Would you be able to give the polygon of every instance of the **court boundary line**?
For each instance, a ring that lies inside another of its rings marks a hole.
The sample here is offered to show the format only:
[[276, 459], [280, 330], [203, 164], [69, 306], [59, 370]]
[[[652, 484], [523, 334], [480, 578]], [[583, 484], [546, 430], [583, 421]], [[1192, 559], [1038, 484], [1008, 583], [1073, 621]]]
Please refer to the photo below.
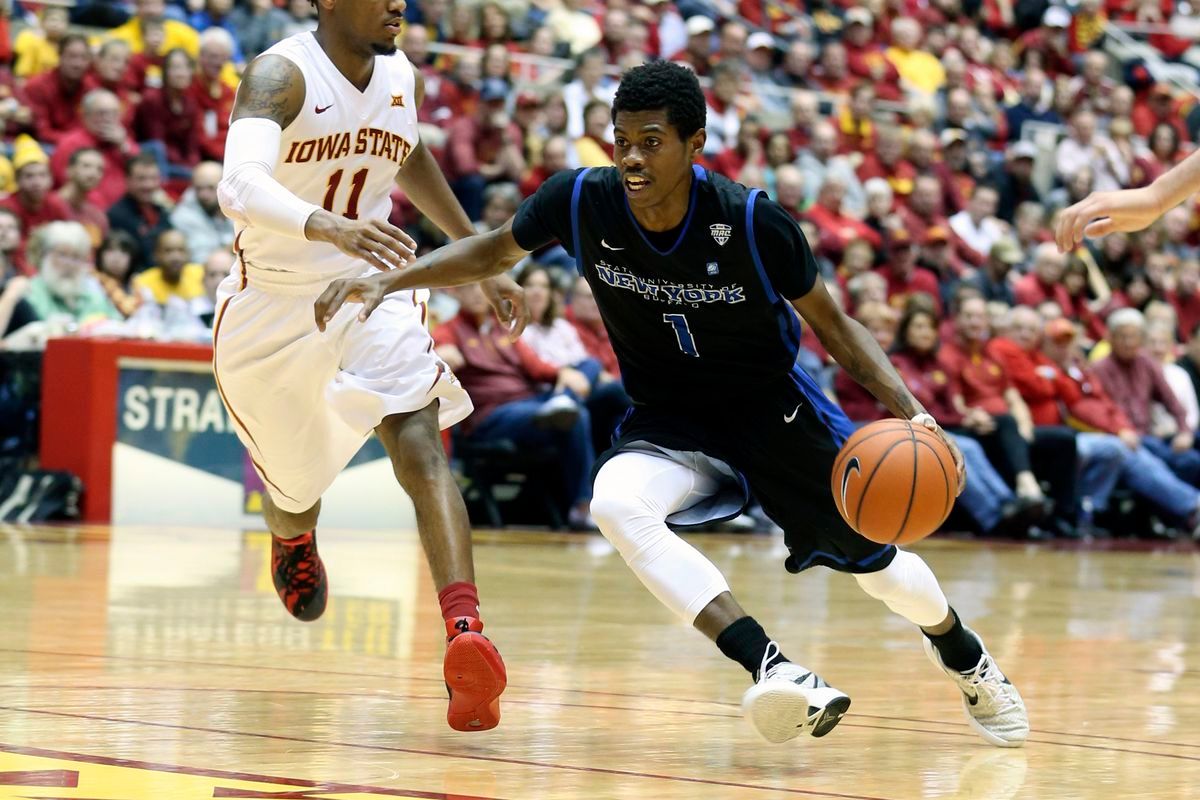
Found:
[[[135, 663], [162, 663], [166, 664], [239, 669], [296, 672], [307, 674], [362, 678], [395, 679], [442, 684], [442, 680], [404, 674], [387, 674], [368, 672], [348, 672], [273, 665], [239, 664], [162, 658], [158, 657], [144, 658], [98, 654], [36, 650], [0, 647], [0, 652], [101, 659]], [[737, 704], [709, 699], [683, 698], [652, 694], [640, 694], [584, 689], [536, 686], [509, 683], [507, 688], [533, 692], [554, 692], [656, 700], [686, 704], [704, 703], [724, 708], [736, 708]], [[1200, 743], [1173, 742], [1031, 728], [1033, 734], [1091, 739], [1100, 741], [1147, 745], [1159, 745], [1200, 751]], [[883, 722], [909, 722], [918, 724], [962, 727], [965, 723], [958, 721], [936, 720], [908, 717], [856, 713], [853, 718], [870, 719]], [[666, 709], [629, 709], [627, 710], [723, 717], [724, 714]], [[589, 703], [557, 703], [553, 701], [523, 701], [511, 700], [511, 702], [539, 702], [566, 707], [589, 708], [618, 708]], [[1042, 743], [1074, 746], [1069, 742], [1054, 742], [1046, 741]], [[391, 697], [402, 698], [406, 696], [394, 692]], [[928, 729], [927, 733], [937, 734], [941, 732]], [[915, 730], [919, 729], [896, 728], [894, 730]], [[26, 684], [32, 689], [37, 684]]]
[[57, 711], [0, 705], [0, 711], [58, 717], [215, 734], [225, 736], [237, 736], [359, 750], [365, 750], [499, 763], [538, 768], [685, 783], [716, 786], [845, 800], [894, 800], [885, 797], [828, 792], [820, 790], [765, 786], [728, 781], [622, 770], [611, 768], [583, 766], [479, 754], [463, 753], [313, 739], [285, 735], [194, 726]]
[[[198, 767], [192, 767], [131, 759], [48, 749], [0, 742], [0, 751], [14, 755], [54, 759], [76, 763], [125, 768], [173, 774], [250, 782], [269, 783], [317, 790], [323, 793], [366, 793], [405, 798], [416, 798], [420, 800], [503, 800], [503, 798], [494, 798], [458, 793], [431, 792], [422, 790], [384, 788], [365, 785], [282, 777]], [[214, 798], [226, 795], [215, 794]]]

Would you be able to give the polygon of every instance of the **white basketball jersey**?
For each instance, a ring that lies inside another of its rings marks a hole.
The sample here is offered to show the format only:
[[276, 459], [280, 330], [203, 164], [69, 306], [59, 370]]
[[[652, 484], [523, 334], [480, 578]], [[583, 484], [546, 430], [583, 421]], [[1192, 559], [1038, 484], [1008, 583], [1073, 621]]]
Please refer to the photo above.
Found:
[[[373, 72], [365, 91], [360, 92], [332, 63], [310, 31], [291, 36], [265, 51], [291, 60], [302, 72], [307, 92], [300, 113], [282, 133], [280, 154], [272, 175], [281, 185], [304, 200], [351, 219], [387, 219], [392, 211], [391, 195], [398, 170], [418, 142], [414, 70], [402, 51], [390, 56], [376, 56]], [[291, 238], [250, 226], [239, 226], [237, 245], [247, 264], [254, 267], [312, 277], [313, 284], [364, 273], [368, 265], [341, 252], [331, 244]]]

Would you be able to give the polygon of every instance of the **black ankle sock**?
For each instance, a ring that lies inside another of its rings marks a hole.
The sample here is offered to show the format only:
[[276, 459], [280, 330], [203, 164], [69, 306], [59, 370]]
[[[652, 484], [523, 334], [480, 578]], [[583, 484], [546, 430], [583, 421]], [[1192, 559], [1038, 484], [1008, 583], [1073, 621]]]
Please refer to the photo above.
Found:
[[941, 635], [924, 634], [937, 650], [944, 664], [948, 667], [963, 672], [975, 669], [983, 653], [979, 640], [966, 631], [955, 611], [950, 609], [954, 617], [954, 625], [949, 631]]
[[[751, 675], [756, 682], [759, 677], [758, 673], [769, 645], [771, 641], [760, 624], [753, 617], [745, 616], [732, 623], [717, 636], [716, 645], [726, 657], [741, 664]], [[779, 651], [766, 666], [770, 667], [776, 663], [789, 660]]]

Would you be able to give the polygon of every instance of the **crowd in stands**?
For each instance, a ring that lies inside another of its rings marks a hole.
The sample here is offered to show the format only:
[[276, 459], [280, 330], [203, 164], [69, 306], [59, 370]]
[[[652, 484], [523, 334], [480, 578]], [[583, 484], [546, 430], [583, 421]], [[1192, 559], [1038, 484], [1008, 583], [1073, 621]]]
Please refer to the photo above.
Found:
[[[1133, 503], [1153, 536], [1200, 528], [1200, 403], [1200, 206], [1187, 204], [1137, 235], [1114, 234], [1062, 256], [1049, 241], [1055, 214], [1093, 191], [1147, 185], [1190, 152], [1200, 129], [1200, 106], [1137, 62], [1119, 64], [1104, 48], [1108, 21], [1165, 22], [1178, 12], [1174, 0], [1080, 0], [1070, 5], [1008, 0], [609, 0], [409, 0], [400, 45], [425, 78], [421, 131], [461, 203], [482, 230], [501, 225], [548, 176], [565, 169], [612, 164], [611, 103], [620, 71], [654, 57], [686, 63], [701, 76], [708, 100], [705, 167], [766, 191], [795, 217], [810, 243], [830, 289], [890, 354], [914, 393], [958, 439], [971, 472], [959, 522], [987, 535], [1095, 535]], [[11, 348], [76, 331], [123, 331], [128, 335], [200, 338], [212, 321], [212, 292], [231, 266], [233, 230], [215, 199], [228, 121], [240, 69], [278, 39], [316, 26], [310, 0], [134, 0], [132, 5], [81, 0], [71, 9], [17, 2], [0, 50], [0, 118], [7, 157], [0, 161], [0, 331]], [[439, 293], [432, 306], [438, 350], [472, 392], [477, 410], [460, 437], [506, 437], [561, 448], [573, 505], [583, 514], [589, 466], [628, 404], [604, 329], [566, 251], [553, 245], [517, 268], [536, 315], [523, 340], [512, 346], [491, 326], [475, 289]], [[837, 369], [809, 331], [801, 363], [858, 423], [884, 417], [885, 410]], [[397, 191], [392, 218], [430, 249], [443, 239]], [[1149, 38], [1165, 58], [1186, 65], [1190, 41], [1158, 32]]]

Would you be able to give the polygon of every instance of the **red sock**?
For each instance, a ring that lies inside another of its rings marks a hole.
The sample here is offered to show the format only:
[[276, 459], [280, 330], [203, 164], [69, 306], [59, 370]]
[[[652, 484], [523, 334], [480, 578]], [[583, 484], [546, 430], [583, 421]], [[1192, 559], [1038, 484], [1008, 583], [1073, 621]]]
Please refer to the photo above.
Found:
[[479, 618], [479, 603], [477, 587], [471, 582], [456, 582], [448, 585], [439, 592], [438, 596], [443, 618], [448, 619], [463, 617]]

